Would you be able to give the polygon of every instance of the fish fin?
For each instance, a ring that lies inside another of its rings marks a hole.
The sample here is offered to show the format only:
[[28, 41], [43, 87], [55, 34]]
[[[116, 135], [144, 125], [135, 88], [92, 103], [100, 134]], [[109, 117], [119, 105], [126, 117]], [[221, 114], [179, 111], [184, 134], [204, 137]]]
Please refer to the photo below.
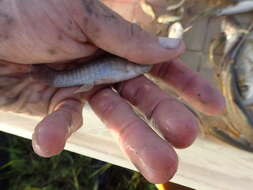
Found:
[[77, 93], [86, 92], [90, 90], [95, 86], [92, 84], [84, 84], [86, 85], [82, 85], [79, 89], [74, 92], [75, 93]]

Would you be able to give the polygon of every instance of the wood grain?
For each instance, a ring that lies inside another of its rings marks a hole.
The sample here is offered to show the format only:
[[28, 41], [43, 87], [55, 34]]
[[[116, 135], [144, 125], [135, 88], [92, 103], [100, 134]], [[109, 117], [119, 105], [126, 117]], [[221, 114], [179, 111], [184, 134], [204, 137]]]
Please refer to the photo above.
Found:
[[[234, 148], [228, 145], [222, 144], [207, 139], [199, 138], [192, 147], [184, 150], [177, 150], [180, 160], [179, 169], [177, 174], [171, 181], [177, 183], [196, 189], [205, 190], [224, 190], [251, 189], [253, 186], [253, 154]], [[84, 113], [86, 126], [81, 128], [79, 131], [70, 138], [65, 149], [67, 150], [115, 164], [116, 165], [135, 170], [135, 168], [122, 153], [113, 138], [101, 122], [96, 117], [89, 107], [85, 107]], [[33, 129], [39, 121], [39, 118], [31, 117], [10, 113], [0, 112], [0, 130], [8, 133], [30, 139], [32, 135]]]

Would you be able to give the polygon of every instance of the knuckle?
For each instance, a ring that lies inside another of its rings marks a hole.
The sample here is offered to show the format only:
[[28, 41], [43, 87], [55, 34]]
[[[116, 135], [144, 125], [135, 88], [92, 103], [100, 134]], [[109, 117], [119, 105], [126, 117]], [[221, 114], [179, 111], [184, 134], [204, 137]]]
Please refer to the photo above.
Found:
[[118, 109], [118, 108], [124, 104], [121, 100], [110, 91], [112, 90], [106, 89], [100, 91], [92, 97], [90, 101], [91, 101], [92, 106], [99, 112], [99, 114], [102, 118], [104, 121], [106, 118], [110, 118]]
[[156, 66], [153, 70], [153, 74], [157, 76], [159, 78], [170, 80], [170, 74], [172, 70], [172, 64], [160, 64]]
[[199, 80], [198, 81], [198, 76], [193, 74], [189, 76], [183, 81], [182, 82], [182, 90], [181, 88], [182, 93], [187, 92], [190, 90], [190, 92], [193, 88], [194, 86], [195, 88], [196, 84]]
[[127, 141], [128, 143], [127, 139], [131, 139], [130, 136], [134, 135], [134, 130], [140, 126], [143, 125], [143, 124], [139, 118], [137, 117], [136, 117], [132, 119], [123, 123], [120, 132], [119, 130], [119, 135], [121, 139], [121, 141], [126, 143]]
[[148, 94], [151, 94], [151, 92], [154, 86], [153, 86], [154, 84], [149, 81], [144, 77], [138, 77], [138, 78], [130, 80], [131, 81], [124, 82], [121, 84], [120, 93], [122, 96], [130, 101], [132, 105], [137, 106], [143, 103], [144, 99], [145, 100], [147, 99], [143, 97], [147, 97]]
[[143, 37], [143, 31], [137, 24], [131, 23], [127, 23], [129, 24], [125, 26], [127, 26], [126, 29], [126, 39], [128, 40], [132, 40], [133, 38], [137, 41], [141, 41], [141, 40]]
[[168, 97], [164, 97], [166, 98], [162, 98], [156, 102], [155, 103], [152, 107], [152, 108], [147, 111], [149, 112], [146, 112], [146, 115], [147, 119], [153, 121], [154, 123], [155, 121], [154, 125], [156, 126], [155, 122], [156, 123], [155, 120], [157, 119], [157, 115], [159, 116], [160, 111], [163, 109], [162, 106], [169, 103], [171, 104], [175, 101], [176, 103], [176, 100]]

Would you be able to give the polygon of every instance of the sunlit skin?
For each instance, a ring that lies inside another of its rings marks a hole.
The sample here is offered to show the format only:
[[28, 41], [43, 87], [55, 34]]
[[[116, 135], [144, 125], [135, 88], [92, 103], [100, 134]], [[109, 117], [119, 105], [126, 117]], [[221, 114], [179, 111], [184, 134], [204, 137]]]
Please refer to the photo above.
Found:
[[[223, 97], [205, 80], [176, 58], [183, 53], [184, 49], [183, 41], [175, 48], [165, 48], [160, 45], [157, 38], [144, 31], [139, 27], [128, 22], [133, 20], [138, 23], [147, 23], [151, 20], [139, 10], [138, 0], [106, 0], [105, 2], [111, 9], [96, 0], [46, 0], [42, 1], [34, 0], [17, 1], [1, 0], [0, 6], [0, 105], [2, 110], [35, 115], [43, 117], [42, 121], [35, 128], [32, 140], [34, 151], [41, 156], [48, 157], [58, 154], [62, 151], [69, 136], [80, 128], [83, 124], [82, 107], [88, 101], [98, 116], [116, 137], [123, 151], [144, 176], [148, 180], [153, 183], [162, 183], [174, 176], [178, 165], [178, 159], [174, 148], [186, 148], [192, 144], [198, 133], [198, 126], [196, 118], [184, 105], [162, 91], [159, 87], [143, 76], [114, 85], [115, 92], [110, 87], [102, 86], [98, 87], [89, 92], [78, 94], [74, 93], [79, 87], [64, 88], [59, 89], [36, 82], [28, 77], [32, 64], [45, 63], [57, 69], [74, 66], [82, 59], [94, 56], [104, 51], [120, 56], [140, 64], [154, 64], [151, 74], [171, 86], [187, 101], [196, 109], [207, 114], [220, 114], [224, 109], [225, 104]], [[130, 104], [135, 105], [148, 119], [152, 119], [153, 123], [166, 139], [161, 138], [142, 120], [133, 112]], [[110, 9], [119, 12], [120, 16]], [[154, 5], [159, 1], [153, 0]]]

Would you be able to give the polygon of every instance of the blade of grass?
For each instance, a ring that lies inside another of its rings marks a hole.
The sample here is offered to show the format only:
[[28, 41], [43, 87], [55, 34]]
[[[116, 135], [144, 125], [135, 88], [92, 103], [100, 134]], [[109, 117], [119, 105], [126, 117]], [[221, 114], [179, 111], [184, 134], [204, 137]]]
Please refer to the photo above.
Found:
[[99, 169], [93, 172], [89, 177], [90, 178], [92, 178], [99, 174], [101, 174], [105, 172], [107, 170], [113, 165], [108, 163], [106, 164]]

